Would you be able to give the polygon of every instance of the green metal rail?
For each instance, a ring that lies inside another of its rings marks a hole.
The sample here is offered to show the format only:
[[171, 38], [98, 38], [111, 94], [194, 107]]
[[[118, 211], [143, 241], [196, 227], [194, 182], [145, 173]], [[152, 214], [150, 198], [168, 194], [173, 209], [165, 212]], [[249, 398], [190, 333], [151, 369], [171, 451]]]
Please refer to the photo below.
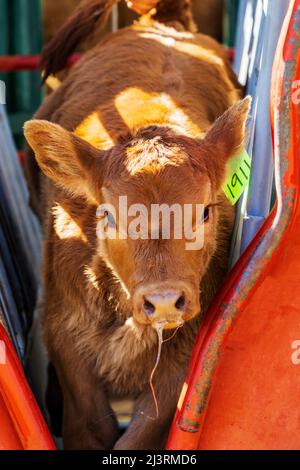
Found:
[[[42, 46], [42, 0], [0, 0], [0, 55], [34, 55], [40, 53]], [[16, 142], [18, 148], [22, 148], [23, 144], [23, 140], [22, 129], [24, 121], [30, 118], [41, 102], [42, 96], [39, 73], [35, 71], [23, 71], [11, 73], [0, 73], [0, 79], [6, 83], [7, 109], [10, 123]]]
[[223, 41], [225, 45], [230, 48], [234, 46], [236, 30], [238, 11], [240, 0], [224, 0], [224, 8], [223, 31]]

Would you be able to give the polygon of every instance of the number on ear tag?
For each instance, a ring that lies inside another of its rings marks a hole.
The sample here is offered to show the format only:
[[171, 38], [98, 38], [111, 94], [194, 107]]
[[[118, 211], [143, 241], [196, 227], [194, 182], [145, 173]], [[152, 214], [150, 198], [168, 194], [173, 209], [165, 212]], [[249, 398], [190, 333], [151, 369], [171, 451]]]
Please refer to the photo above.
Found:
[[230, 159], [227, 164], [226, 171], [226, 177], [224, 182], [222, 186], [224, 192], [226, 196], [233, 206], [235, 205], [246, 188], [250, 180], [251, 166], [251, 159], [246, 150], [244, 148], [238, 155]]

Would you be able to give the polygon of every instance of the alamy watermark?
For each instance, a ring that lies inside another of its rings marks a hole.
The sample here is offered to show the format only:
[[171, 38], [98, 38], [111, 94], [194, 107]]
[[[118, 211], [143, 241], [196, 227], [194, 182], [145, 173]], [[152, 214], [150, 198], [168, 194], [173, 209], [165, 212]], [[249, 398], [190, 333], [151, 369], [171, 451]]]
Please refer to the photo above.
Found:
[[5, 105], [6, 103], [6, 86], [5, 82], [0, 80], [0, 103], [1, 105]]
[[0, 366], [6, 364], [6, 346], [4, 342], [5, 341], [0, 341]]
[[154, 240], [171, 240], [169, 239], [179, 240], [183, 239], [186, 241], [185, 246], [186, 250], [199, 250], [203, 248], [204, 240], [204, 225], [208, 218], [208, 213], [209, 209], [202, 204], [186, 204], [182, 205], [175, 203], [170, 206], [166, 204], [151, 204], [150, 209], [144, 204], [133, 204], [129, 206], [127, 196], [119, 196], [118, 210], [111, 204], [101, 204], [97, 209], [97, 237], [102, 240], [106, 239], [123, 240], [129, 238], [133, 240], [145, 240], [149, 239]]
[[300, 365], [300, 340], [296, 340], [292, 342], [291, 347], [294, 351], [291, 355], [291, 362], [295, 365]]
[[300, 104], [300, 80], [295, 80], [292, 84], [292, 89], [295, 90], [292, 94], [292, 102], [296, 105]]

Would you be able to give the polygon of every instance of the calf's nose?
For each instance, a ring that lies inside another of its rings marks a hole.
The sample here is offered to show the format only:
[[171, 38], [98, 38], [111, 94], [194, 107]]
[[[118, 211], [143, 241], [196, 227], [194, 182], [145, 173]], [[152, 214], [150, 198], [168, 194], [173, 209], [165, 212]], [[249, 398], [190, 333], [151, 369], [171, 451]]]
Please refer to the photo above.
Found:
[[186, 298], [185, 293], [181, 291], [171, 290], [165, 290], [161, 291], [156, 291], [144, 294], [143, 299], [143, 310], [146, 315], [150, 320], [155, 318], [163, 320], [172, 317], [180, 317], [185, 312], [186, 306]]

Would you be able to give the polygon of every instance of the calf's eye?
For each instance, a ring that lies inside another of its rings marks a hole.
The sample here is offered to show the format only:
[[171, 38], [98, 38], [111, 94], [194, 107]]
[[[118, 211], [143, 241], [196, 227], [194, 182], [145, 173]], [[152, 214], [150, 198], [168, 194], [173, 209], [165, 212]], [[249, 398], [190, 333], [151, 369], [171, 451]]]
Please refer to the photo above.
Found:
[[208, 221], [209, 220], [210, 210], [208, 206], [204, 208], [203, 216], [202, 221], [202, 223], [204, 223]]

